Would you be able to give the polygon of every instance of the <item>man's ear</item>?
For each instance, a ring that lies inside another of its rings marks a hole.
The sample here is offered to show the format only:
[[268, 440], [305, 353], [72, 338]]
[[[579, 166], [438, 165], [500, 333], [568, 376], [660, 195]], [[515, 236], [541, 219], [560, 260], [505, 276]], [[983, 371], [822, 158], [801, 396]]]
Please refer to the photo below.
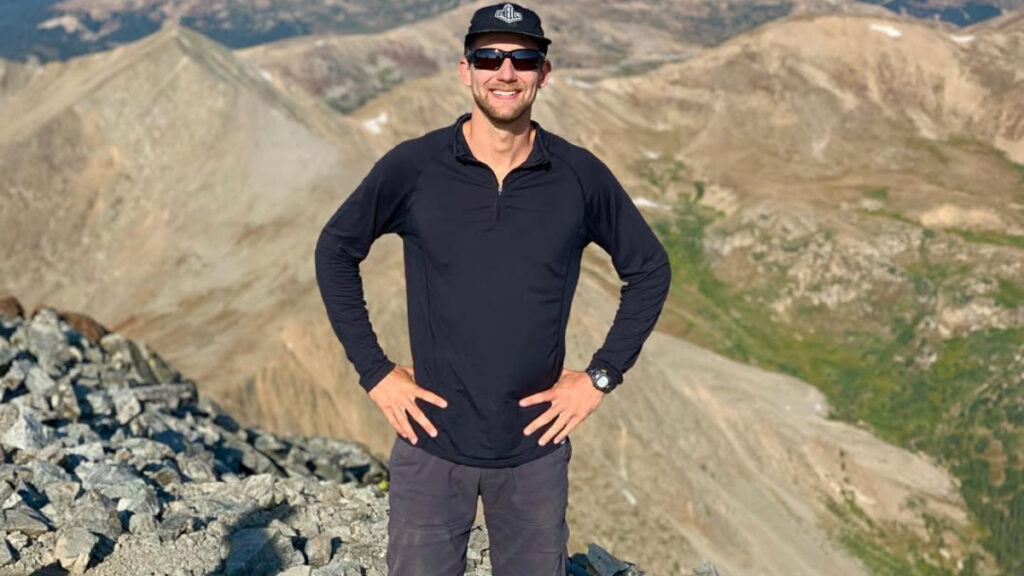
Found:
[[542, 65], [539, 82], [539, 86], [542, 87], [546, 86], [552, 67], [550, 60], [545, 59]]
[[468, 87], [472, 86], [469, 65], [467, 58], [465, 56], [460, 59], [459, 64], [459, 73], [460, 79], [463, 85]]

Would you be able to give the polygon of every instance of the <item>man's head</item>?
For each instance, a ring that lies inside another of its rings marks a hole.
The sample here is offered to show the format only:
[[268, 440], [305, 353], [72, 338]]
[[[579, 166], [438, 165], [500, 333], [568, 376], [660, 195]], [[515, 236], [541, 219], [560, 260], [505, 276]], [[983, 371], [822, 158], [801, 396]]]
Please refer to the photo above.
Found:
[[[464, 85], [470, 87], [477, 106], [493, 123], [510, 123], [516, 121], [530, 110], [538, 89], [546, 84], [552, 66], [545, 56], [550, 40], [545, 38], [537, 14], [516, 4], [505, 3], [482, 8], [475, 13], [465, 40], [466, 53], [460, 61], [460, 77]], [[541, 53], [517, 52], [510, 56], [495, 52], [481, 52], [480, 49], [495, 49], [506, 52], [521, 50], [533, 50]], [[503, 58], [496, 70], [487, 63], [497, 63], [499, 58]]]

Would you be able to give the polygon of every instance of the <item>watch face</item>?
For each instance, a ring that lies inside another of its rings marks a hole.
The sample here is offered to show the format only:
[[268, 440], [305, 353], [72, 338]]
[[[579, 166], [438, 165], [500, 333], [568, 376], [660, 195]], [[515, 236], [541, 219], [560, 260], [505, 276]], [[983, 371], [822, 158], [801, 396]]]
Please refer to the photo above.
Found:
[[595, 385], [599, 388], [603, 390], [609, 387], [610, 381], [609, 377], [602, 369], [596, 369], [589, 373]]

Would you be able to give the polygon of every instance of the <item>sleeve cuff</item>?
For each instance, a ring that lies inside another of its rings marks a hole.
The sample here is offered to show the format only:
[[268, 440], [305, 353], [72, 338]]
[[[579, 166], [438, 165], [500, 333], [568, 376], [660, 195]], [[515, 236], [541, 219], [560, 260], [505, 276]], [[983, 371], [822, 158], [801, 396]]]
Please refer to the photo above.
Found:
[[386, 363], [382, 364], [373, 370], [362, 376], [360, 380], [360, 384], [364, 389], [368, 393], [395, 368], [396, 364], [388, 359], [386, 359]]

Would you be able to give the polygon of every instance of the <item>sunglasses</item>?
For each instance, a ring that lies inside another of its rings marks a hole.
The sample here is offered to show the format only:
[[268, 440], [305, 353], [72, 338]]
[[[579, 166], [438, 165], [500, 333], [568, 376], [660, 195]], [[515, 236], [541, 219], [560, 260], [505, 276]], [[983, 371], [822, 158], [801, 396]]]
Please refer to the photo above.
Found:
[[510, 58], [514, 69], [518, 71], [531, 71], [540, 69], [545, 58], [546, 53], [533, 49], [518, 49], [510, 51], [506, 51], [494, 48], [482, 48], [465, 52], [468, 62], [478, 69], [492, 71], [500, 69], [505, 58]]

